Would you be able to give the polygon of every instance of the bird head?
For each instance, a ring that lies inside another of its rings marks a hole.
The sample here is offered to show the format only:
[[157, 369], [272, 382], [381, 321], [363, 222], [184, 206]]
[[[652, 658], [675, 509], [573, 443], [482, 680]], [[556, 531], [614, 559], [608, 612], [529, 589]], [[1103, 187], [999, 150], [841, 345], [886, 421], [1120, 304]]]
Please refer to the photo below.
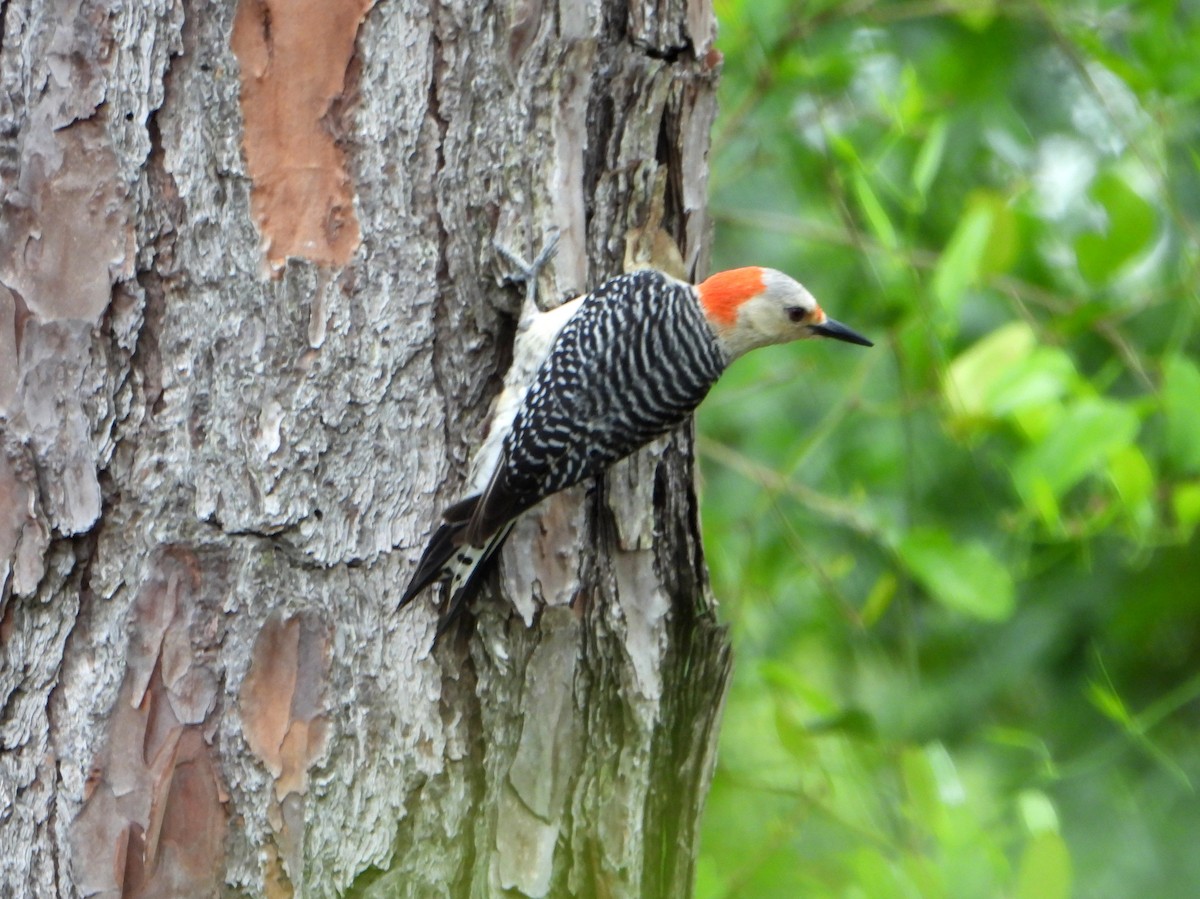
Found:
[[872, 342], [848, 327], [828, 317], [807, 289], [795, 280], [776, 270], [758, 267], [747, 267], [717, 273], [697, 285], [701, 305], [710, 324], [731, 360], [759, 347], [815, 337], [826, 337], [871, 347]]

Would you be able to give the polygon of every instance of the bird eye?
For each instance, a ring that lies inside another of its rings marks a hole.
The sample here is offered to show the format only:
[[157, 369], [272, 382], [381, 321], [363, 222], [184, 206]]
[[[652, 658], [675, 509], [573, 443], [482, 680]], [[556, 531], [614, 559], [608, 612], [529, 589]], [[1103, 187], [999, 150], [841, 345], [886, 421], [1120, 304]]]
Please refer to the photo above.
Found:
[[798, 323], [804, 321], [808, 315], [808, 311], [801, 307], [794, 307], [787, 307], [785, 311], [790, 321], [794, 323]]

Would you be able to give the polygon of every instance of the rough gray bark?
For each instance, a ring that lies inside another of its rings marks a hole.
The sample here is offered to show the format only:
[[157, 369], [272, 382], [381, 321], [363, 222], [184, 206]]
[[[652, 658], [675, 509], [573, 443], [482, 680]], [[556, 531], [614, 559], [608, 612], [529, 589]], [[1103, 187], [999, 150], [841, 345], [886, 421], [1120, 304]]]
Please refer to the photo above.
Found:
[[728, 666], [727, 640], [713, 621], [698, 539], [687, 432], [620, 464], [596, 491], [571, 490], [520, 523], [475, 623], [430, 652], [436, 612], [427, 600], [397, 616], [392, 609], [441, 506], [454, 498], [509, 357], [520, 297], [493, 251], [494, 239], [530, 255], [553, 228], [561, 232], [559, 255], [541, 286], [553, 298], [577, 293], [621, 270], [630, 228], [647, 248], [671, 233], [690, 272], [703, 263], [707, 147], [717, 60], [708, 0], [519, 0], [508, 4], [287, 0], [115, 4], [105, 0], [2, 0], [0, 14], [0, 837], [0, 895], [510, 895], [687, 896]]

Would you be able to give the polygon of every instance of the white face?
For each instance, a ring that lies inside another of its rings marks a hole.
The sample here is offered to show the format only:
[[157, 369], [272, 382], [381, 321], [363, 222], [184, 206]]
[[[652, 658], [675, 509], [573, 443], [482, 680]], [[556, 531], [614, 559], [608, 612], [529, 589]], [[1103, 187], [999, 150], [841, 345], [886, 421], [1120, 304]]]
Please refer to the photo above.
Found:
[[734, 355], [739, 355], [754, 348], [814, 337], [811, 325], [824, 323], [826, 317], [814, 298], [803, 286], [783, 273], [770, 269], [763, 269], [764, 291], [744, 303], [739, 310], [736, 325], [726, 337], [726, 341]]

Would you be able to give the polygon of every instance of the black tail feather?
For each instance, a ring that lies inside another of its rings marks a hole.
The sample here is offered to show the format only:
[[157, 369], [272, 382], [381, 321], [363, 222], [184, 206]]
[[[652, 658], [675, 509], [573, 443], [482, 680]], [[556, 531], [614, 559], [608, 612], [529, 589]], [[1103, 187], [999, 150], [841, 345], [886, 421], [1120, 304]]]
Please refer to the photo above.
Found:
[[466, 546], [465, 534], [481, 499], [480, 495], [474, 495], [452, 505], [444, 511], [443, 522], [429, 540], [412, 577], [397, 606], [397, 610], [402, 609], [434, 582], [444, 579], [449, 583], [450, 595], [444, 612], [439, 620], [435, 642], [461, 615], [467, 604], [477, 591], [492, 559], [505, 541], [512, 527], [511, 521], [504, 525], [481, 547]]
[[397, 606], [398, 611], [446, 572], [447, 566], [461, 542], [460, 535], [465, 530], [480, 496], [475, 495], [455, 503], [446, 510], [443, 516], [443, 522], [434, 533], [424, 551], [413, 575]]
[[445, 571], [446, 565], [453, 555], [456, 548], [455, 537], [465, 528], [464, 524], [441, 524], [431, 538], [404, 593], [397, 606], [397, 611], [403, 608], [432, 583]]

